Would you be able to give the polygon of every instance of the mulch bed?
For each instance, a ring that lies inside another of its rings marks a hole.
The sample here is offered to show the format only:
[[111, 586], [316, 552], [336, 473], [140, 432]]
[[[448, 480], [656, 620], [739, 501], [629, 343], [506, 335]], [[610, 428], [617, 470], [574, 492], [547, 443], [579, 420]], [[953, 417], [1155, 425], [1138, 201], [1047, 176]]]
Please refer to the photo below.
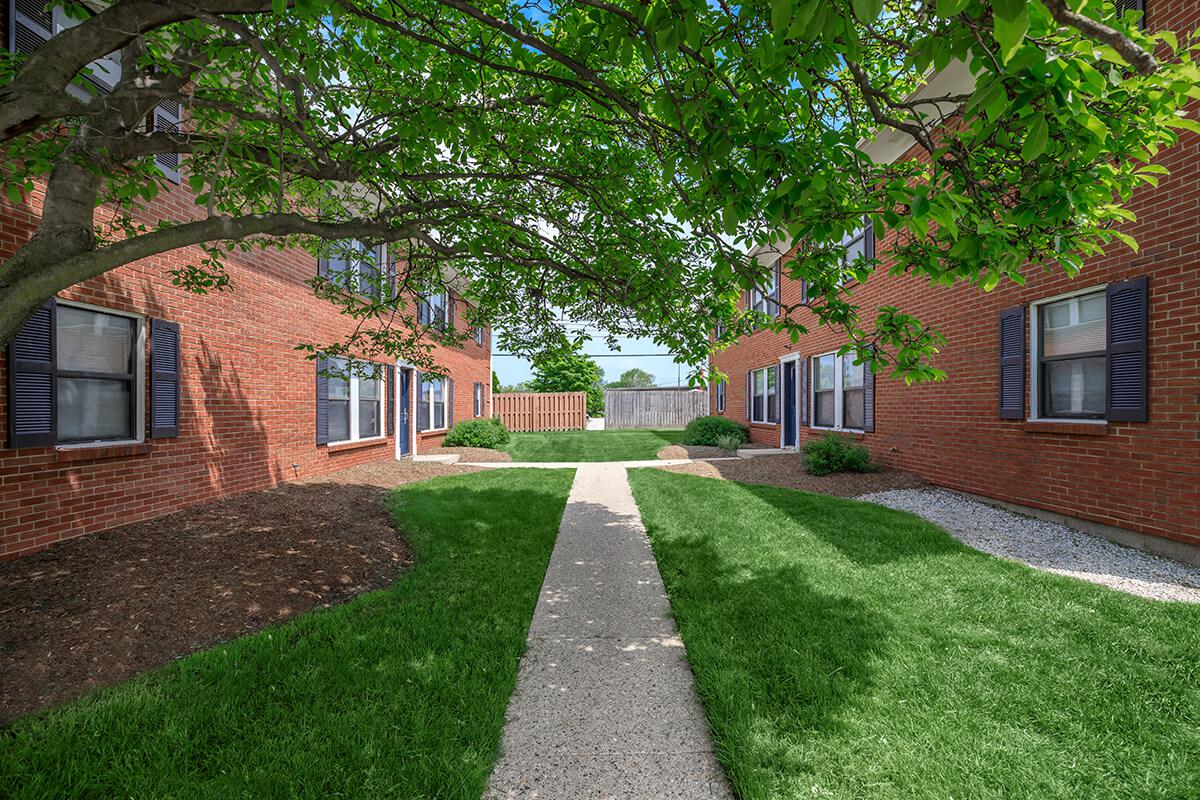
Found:
[[658, 451], [657, 455], [658, 459], [711, 458], [736, 457], [736, 451], [727, 451], [714, 446], [684, 445], [675, 444], [665, 446]]
[[496, 462], [512, 462], [510, 453], [484, 448], [460, 447], [442, 447], [430, 452], [441, 454], [459, 454], [461, 462], [489, 463]]
[[387, 489], [403, 483], [473, 470], [450, 465], [385, 461], [356, 467], [333, 475], [228, 498], [147, 521], [62, 542], [29, 557], [0, 562], [0, 722], [55, 705], [188, 654], [319, 607], [341, 603], [365, 591], [389, 585], [411, 562], [410, 552], [383, 505]]
[[768, 485], [845, 497], [853, 497], [873, 492], [901, 489], [923, 488], [928, 484], [920, 478], [910, 473], [894, 470], [869, 473], [844, 473], [825, 476], [812, 476], [805, 471], [803, 454], [789, 454], [762, 456], [734, 461], [696, 462], [689, 464], [658, 467], [663, 470], [713, 478]]

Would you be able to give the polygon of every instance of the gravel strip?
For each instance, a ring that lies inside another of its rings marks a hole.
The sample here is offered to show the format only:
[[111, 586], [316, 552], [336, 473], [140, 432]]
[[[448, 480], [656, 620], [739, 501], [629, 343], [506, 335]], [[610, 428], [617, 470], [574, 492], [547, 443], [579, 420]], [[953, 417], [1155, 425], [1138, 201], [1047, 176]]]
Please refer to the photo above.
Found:
[[1194, 566], [1155, 556], [1096, 537], [1061, 524], [1041, 520], [993, 507], [946, 489], [911, 490], [903, 489], [864, 494], [859, 499], [915, 514], [942, 527], [957, 539], [974, 548], [999, 557], [1015, 560], [1043, 571], [1070, 576], [1145, 598], [1200, 603], [1200, 566]]

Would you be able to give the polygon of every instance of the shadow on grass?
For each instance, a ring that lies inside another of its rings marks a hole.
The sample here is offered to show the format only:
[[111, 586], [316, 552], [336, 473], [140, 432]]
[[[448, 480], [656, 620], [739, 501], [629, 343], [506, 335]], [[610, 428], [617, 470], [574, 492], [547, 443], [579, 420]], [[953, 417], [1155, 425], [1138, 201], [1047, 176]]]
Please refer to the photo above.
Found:
[[861, 501], [752, 484], [738, 484], [743, 491], [782, 513], [808, 532], [835, 548], [846, 558], [859, 565], [874, 566], [900, 561], [965, 553], [970, 550], [945, 533], [912, 515]]
[[416, 564], [391, 587], [183, 659], [170, 666], [12, 726], [0, 744], [0, 782], [14, 797], [137, 796], [212, 797], [480, 797], [492, 764], [525, 637], [571, 482], [571, 471], [481, 472], [404, 486], [395, 491], [389, 505], [416, 554]]

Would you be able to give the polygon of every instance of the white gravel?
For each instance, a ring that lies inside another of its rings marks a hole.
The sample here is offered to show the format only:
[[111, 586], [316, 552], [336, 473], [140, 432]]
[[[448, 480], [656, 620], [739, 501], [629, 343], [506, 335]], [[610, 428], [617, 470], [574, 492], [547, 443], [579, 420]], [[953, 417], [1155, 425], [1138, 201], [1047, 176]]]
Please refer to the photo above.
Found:
[[857, 498], [913, 513], [943, 528], [960, 541], [974, 548], [999, 557], [1015, 560], [1044, 571], [1074, 577], [1145, 598], [1200, 603], [1200, 566], [1194, 566], [1155, 556], [1090, 535], [1061, 524], [1041, 520], [990, 506], [952, 491], [941, 489], [879, 491]]

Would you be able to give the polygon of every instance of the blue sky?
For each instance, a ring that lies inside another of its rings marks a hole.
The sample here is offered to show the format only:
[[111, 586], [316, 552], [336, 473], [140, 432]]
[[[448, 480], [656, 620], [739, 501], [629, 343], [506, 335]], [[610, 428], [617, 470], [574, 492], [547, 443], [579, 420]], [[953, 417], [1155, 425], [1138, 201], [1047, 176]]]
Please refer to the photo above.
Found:
[[[617, 348], [610, 348], [602, 338], [585, 343], [584, 352], [595, 357], [595, 361], [604, 371], [605, 381], [615, 380], [625, 371], [635, 367], [645, 370], [655, 376], [655, 383], [659, 385], [675, 385], [677, 379], [686, 385], [689, 371], [686, 366], [678, 367], [667, 350], [646, 339], [630, 337], [618, 337]], [[493, 352], [492, 367], [503, 385], [511, 385], [527, 380], [531, 377], [531, 366], [529, 360]], [[655, 354], [649, 358], [642, 354]]]

